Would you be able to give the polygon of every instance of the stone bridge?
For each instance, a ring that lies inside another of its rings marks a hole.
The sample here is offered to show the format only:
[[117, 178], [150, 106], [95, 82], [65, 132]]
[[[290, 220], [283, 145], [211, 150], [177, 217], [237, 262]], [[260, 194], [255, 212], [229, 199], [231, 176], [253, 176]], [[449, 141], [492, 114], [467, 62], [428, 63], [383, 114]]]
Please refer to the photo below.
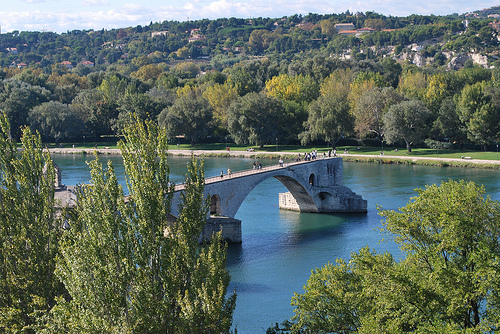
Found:
[[[303, 212], [324, 213], [363, 213], [367, 211], [367, 202], [361, 196], [356, 194], [343, 184], [343, 163], [341, 158], [322, 158], [316, 160], [287, 163], [282, 166], [278, 165], [268, 166], [261, 169], [257, 169], [235, 172], [230, 175], [226, 174], [222, 176], [213, 177], [205, 179], [205, 195], [210, 197], [210, 215], [204, 236], [208, 236], [222, 228], [225, 238], [234, 242], [241, 242], [241, 222], [234, 218], [239, 208], [249, 193], [259, 184], [268, 178], [273, 177], [278, 180], [290, 191], [280, 194], [279, 208]], [[184, 188], [182, 184], [176, 185], [171, 211], [172, 215], [177, 216], [181, 192]]]
[[[302, 161], [286, 163], [282, 166], [277, 164], [259, 169], [241, 171], [205, 179], [205, 195], [210, 197], [210, 211], [204, 231], [200, 237], [200, 241], [211, 236], [213, 232], [222, 230], [224, 238], [230, 242], [241, 242], [241, 221], [234, 218], [239, 208], [249, 193], [259, 184], [268, 178], [273, 177], [278, 180], [290, 191], [279, 195], [279, 208], [303, 212], [324, 213], [363, 213], [367, 211], [367, 202], [343, 184], [343, 162], [341, 158], [322, 158], [309, 161]], [[59, 175], [55, 195], [62, 206], [72, 206], [76, 201], [74, 186], [61, 186]], [[181, 194], [184, 189], [184, 184], [177, 184], [173, 196], [171, 206], [171, 215], [177, 217]], [[60, 170], [56, 170], [60, 176]]]

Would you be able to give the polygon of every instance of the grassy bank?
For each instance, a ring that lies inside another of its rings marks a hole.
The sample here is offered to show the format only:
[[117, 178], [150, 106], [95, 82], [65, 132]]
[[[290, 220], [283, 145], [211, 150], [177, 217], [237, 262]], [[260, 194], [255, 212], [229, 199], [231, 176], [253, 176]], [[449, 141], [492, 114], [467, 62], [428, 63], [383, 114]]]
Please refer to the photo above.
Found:
[[[368, 147], [338, 146], [337, 153], [344, 161], [353, 162], [423, 165], [428, 166], [481, 168], [500, 169], [500, 164], [496, 164], [489, 161], [498, 161], [499, 156], [498, 152], [488, 152], [457, 150], [441, 150], [417, 148], [409, 152], [405, 149], [394, 147], [386, 147], [382, 157], [380, 148]], [[287, 160], [295, 160], [299, 152], [303, 157], [304, 153], [316, 150], [320, 158], [329, 151], [329, 147], [284, 145], [259, 147], [253, 146], [241, 146], [233, 144], [216, 143], [198, 144], [192, 146], [187, 144], [171, 145], [169, 149], [189, 152], [194, 151], [204, 151], [203, 156], [208, 157], [242, 157], [258, 159], [277, 159], [281, 157]], [[92, 149], [96, 146], [99, 150], [118, 149], [114, 143], [95, 143], [77, 144], [67, 143], [62, 147], [73, 149], [73, 153], [81, 153]], [[58, 146], [49, 144], [48, 148], [61, 148]], [[445, 161], [441, 159], [454, 159], [459, 161]], [[347, 155], [343, 154], [346, 150]]]
[[472, 168], [493, 169], [500, 169], [500, 164], [488, 163], [485, 159], [483, 163], [482, 161], [471, 162], [466, 160], [460, 161], [452, 161], [434, 160], [431, 158], [420, 159], [420, 160], [410, 158], [400, 157], [402, 158], [384, 157], [366, 157], [346, 156], [342, 156], [343, 160], [347, 162], [360, 162], [371, 163], [394, 164], [399, 164], [418, 165], [427, 166], [450, 167]]

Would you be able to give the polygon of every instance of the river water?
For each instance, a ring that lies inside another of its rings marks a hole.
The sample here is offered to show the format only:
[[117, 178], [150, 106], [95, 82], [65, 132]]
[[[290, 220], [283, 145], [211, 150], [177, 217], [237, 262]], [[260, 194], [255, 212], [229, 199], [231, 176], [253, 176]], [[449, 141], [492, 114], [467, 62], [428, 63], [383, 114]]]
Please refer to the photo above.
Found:
[[[235, 218], [242, 220], [242, 245], [231, 245], [228, 249], [228, 267], [231, 274], [230, 292], [235, 289], [238, 295], [233, 324], [239, 333], [265, 333], [266, 329], [293, 316], [293, 307], [289, 304], [294, 292], [301, 293], [313, 269], [321, 267], [337, 258], [349, 259], [351, 253], [367, 245], [379, 251], [389, 251], [397, 256], [401, 254], [396, 245], [389, 241], [381, 241], [383, 237], [378, 230], [381, 225], [381, 219], [378, 215], [377, 204], [384, 209], [397, 209], [405, 205], [415, 193], [414, 189], [452, 179], [465, 179], [484, 185], [487, 193], [494, 199], [500, 199], [500, 172], [482, 169], [353, 163], [344, 163], [344, 184], [368, 201], [368, 214], [346, 214], [332, 215], [299, 213], [278, 209], [278, 193], [288, 191], [280, 182], [272, 178], [261, 183], [250, 193], [240, 208]], [[90, 172], [84, 161], [93, 157], [80, 155], [54, 155], [54, 160], [62, 168], [62, 183], [68, 185], [89, 182]], [[206, 158], [205, 163], [206, 177], [220, 175], [221, 170], [237, 171], [250, 168], [254, 160], [241, 158]], [[169, 161], [171, 168], [171, 180], [182, 183], [189, 157], [172, 157]], [[117, 176], [124, 182], [124, 171], [120, 156], [101, 156], [102, 162], [112, 159]], [[278, 163], [271, 160], [261, 160], [263, 165]]]

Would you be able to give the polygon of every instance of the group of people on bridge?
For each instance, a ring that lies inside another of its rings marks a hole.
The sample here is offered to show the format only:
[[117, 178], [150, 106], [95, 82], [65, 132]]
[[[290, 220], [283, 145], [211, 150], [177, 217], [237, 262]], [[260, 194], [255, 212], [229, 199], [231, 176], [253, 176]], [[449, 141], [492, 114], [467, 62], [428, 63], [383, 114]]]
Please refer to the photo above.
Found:
[[[304, 161], [309, 161], [314, 160], [316, 159], [318, 155], [317, 150], [314, 150], [310, 152], [306, 152], [304, 155]], [[297, 158], [296, 161], [297, 162], [301, 161], [302, 159], [301, 154], [299, 153]], [[325, 158], [325, 153], [323, 153], [323, 157]]]

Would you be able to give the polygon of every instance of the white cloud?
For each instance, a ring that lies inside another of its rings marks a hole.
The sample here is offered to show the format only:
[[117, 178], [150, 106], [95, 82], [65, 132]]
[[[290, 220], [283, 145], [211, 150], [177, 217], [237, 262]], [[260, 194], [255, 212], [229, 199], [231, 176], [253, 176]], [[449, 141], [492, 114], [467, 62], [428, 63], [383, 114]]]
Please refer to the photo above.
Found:
[[46, 0], [21, 0], [21, 2], [23, 2], [31, 4], [35, 4], [49, 2]]
[[82, 2], [83, 6], [88, 7], [100, 7], [107, 6], [109, 5], [108, 1], [104, 0], [83, 0]]
[[[206, 18], [213, 19], [224, 17], [240, 17], [244, 18], [261, 17], [279, 17], [297, 14], [305, 15], [312, 13], [324, 14], [329, 13], [341, 13], [346, 11], [357, 12], [374, 11], [385, 15], [398, 16], [406, 16], [414, 13], [419, 14], [434, 14], [439, 15], [450, 14], [455, 12], [462, 13], [498, 5], [493, 0], [480, 0], [476, 1], [464, 0], [421, 0], [417, 2], [413, 0], [354, 0], [348, 3], [341, 0], [299, 0], [295, 1], [279, 0], [191, 0], [185, 3], [180, 0], [171, 0], [167, 6], [152, 0], [143, 0], [139, 2], [132, 0], [125, 4], [115, 5], [115, 0], [78, 0], [80, 7], [70, 0], [66, 1], [63, 8], [60, 6], [54, 7], [55, 2], [50, 0], [22, 0], [45, 10], [19, 11], [16, 6], [4, 7], [0, 14], [0, 24], [2, 28], [2, 32], [16, 30], [39, 30], [46, 29], [58, 32], [64, 32], [68, 30], [108, 29], [149, 24], [149, 22], [162, 22], [166, 20], [175, 20], [182, 21], [188, 18], [194, 20]], [[34, 5], [44, 1], [43, 5]]]

